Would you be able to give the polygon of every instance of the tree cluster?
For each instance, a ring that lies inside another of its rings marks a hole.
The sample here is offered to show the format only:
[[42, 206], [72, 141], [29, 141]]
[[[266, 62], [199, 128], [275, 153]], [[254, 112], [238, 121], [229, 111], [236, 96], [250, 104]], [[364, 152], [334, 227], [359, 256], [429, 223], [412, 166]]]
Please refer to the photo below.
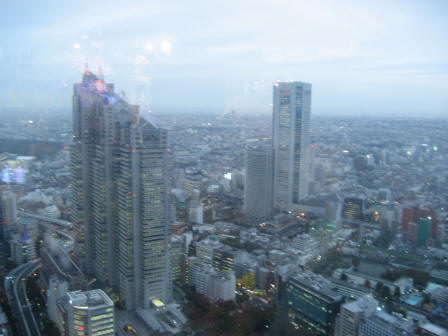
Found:
[[342, 261], [342, 255], [340, 251], [339, 252], [336, 248], [334, 249], [328, 250], [328, 252], [323, 256], [322, 256], [321, 260], [313, 264], [312, 267], [314, 272], [320, 274], [326, 274], [330, 275], [340, 264]]
[[244, 250], [250, 253], [254, 250], [258, 249], [261, 247], [259, 245], [249, 241], [242, 243], [239, 239], [229, 238], [228, 238], [221, 241], [222, 243], [235, 248]]
[[413, 279], [414, 286], [425, 288], [430, 279], [430, 274], [427, 272], [415, 269], [399, 269], [395, 268], [392, 270], [388, 269], [383, 273], [381, 275], [382, 278], [390, 281], [394, 281], [398, 280], [401, 276], [407, 276]]

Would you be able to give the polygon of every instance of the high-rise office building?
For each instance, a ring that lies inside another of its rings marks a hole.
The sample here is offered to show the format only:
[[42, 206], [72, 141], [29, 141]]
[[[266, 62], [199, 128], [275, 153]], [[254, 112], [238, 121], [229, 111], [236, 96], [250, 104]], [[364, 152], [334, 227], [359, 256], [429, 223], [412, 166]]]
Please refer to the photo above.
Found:
[[268, 219], [272, 215], [273, 177], [273, 151], [271, 143], [257, 143], [246, 146], [246, 177], [244, 201], [245, 215], [250, 224], [258, 224]]
[[273, 103], [273, 136], [274, 158], [274, 208], [280, 210], [284, 210], [288, 207], [306, 197], [308, 193], [308, 175], [310, 156], [309, 148], [311, 132], [310, 128], [311, 106], [311, 84], [299, 82], [274, 82]]
[[123, 96], [115, 94], [113, 84], [105, 83], [101, 75], [95, 75], [86, 69], [82, 83], [74, 85], [73, 106], [73, 139], [71, 154], [73, 221], [77, 229], [76, 256], [82, 269], [99, 280], [116, 288], [127, 309], [134, 309], [138, 307], [149, 308], [153, 300], [171, 301], [171, 285], [168, 248], [170, 236], [168, 218], [168, 196], [166, 166], [166, 132], [140, 117], [138, 107], [128, 104]]

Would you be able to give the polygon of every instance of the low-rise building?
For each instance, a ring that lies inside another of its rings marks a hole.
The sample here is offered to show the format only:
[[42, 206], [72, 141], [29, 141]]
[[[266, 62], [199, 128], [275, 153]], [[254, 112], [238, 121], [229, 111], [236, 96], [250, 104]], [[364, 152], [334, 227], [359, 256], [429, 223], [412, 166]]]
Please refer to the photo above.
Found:
[[115, 335], [114, 316], [114, 305], [111, 299], [100, 289], [85, 292], [77, 291], [67, 293], [59, 300], [58, 304], [61, 316], [60, 320], [61, 324], [59, 326], [62, 335], [67, 336], [110, 336]]
[[414, 335], [414, 332], [417, 326], [413, 322], [398, 315], [392, 315], [382, 311], [377, 311], [371, 315], [368, 319], [363, 320], [359, 325], [359, 336], [399, 336]]
[[359, 323], [376, 311], [378, 307], [378, 301], [370, 296], [365, 296], [355, 301], [346, 303], [341, 306], [340, 314], [338, 320], [338, 328], [337, 326], [336, 336], [358, 336], [359, 327]]
[[344, 299], [342, 295], [334, 291], [332, 283], [320, 276], [308, 271], [292, 276], [286, 283], [281, 285], [281, 294], [280, 299], [282, 307], [286, 312], [293, 322], [300, 326], [310, 329], [318, 335], [333, 335], [335, 328], [336, 318]]

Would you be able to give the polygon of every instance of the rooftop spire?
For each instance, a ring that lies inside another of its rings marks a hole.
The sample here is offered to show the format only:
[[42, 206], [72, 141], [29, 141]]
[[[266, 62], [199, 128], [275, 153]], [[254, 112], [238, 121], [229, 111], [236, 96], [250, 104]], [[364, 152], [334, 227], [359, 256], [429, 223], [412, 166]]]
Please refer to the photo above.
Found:
[[104, 80], [104, 78], [102, 72], [101, 62], [99, 60], [98, 63], [97, 78], [100, 80]]
[[84, 62], [85, 68], [84, 66], [83, 82], [87, 82], [91, 81], [98, 80], [97, 76], [96, 76], [89, 70], [88, 66], [87, 59], [85, 59], [85, 64]]

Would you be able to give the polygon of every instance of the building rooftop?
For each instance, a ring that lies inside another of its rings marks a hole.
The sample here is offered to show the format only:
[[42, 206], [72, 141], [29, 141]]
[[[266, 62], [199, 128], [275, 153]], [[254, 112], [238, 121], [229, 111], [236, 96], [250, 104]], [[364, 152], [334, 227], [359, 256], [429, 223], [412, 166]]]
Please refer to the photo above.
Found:
[[334, 290], [334, 286], [331, 282], [319, 275], [313, 273], [309, 271], [305, 271], [296, 275], [288, 281], [290, 282], [299, 284], [305, 287], [314, 292], [319, 293], [327, 299], [336, 301], [342, 301], [344, 296]]
[[413, 332], [416, 326], [409, 320], [403, 317], [398, 314], [396, 315], [392, 315], [382, 311], [376, 311], [367, 321], [367, 323], [373, 323], [379, 325], [383, 328], [391, 331], [393, 330], [398, 333], [402, 331], [405, 332], [404, 334]]
[[365, 311], [373, 306], [373, 307], [377, 307], [378, 305], [378, 301], [376, 300], [371, 296], [364, 296], [357, 300], [352, 302], [346, 303], [344, 306], [344, 308], [354, 313], [357, 313]]
[[426, 331], [430, 332], [435, 335], [442, 336], [447, 336], [448, 334], [447, 330], [436, 325], [429, 323], [425, 323], [421, 328]]
[[112, 306], [114, 305], [112, 301], [107, 294], [103, 291], [99, 289], [94, 289], [96, 290], [91, 290], [86, 292], [76, 291], [67, 293], [68, 299], [69, 299], [69, 303], [76, 307], [88, 309], [106, 307]]

